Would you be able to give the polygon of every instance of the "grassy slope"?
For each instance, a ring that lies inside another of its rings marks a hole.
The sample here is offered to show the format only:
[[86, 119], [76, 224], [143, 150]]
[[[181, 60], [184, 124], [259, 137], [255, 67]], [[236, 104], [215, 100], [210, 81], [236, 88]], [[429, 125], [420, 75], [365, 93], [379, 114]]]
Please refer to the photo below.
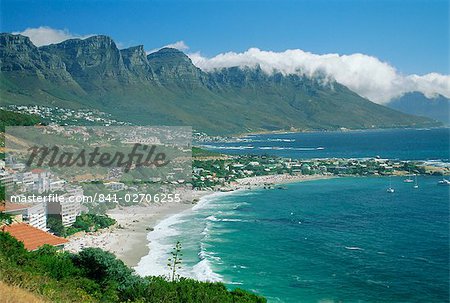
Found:
[[115, 118], [143, 125], [191, 125], [194, 129], [213, 134], [232, 134], [268, 130], [288, 130], [292, 128], [304, 130], [313, 129], [321, 129], [332, 130], [340, 127], [353, 128], [369, 128], [431, 126], [437, 125], [425, 118], [408, 115], [373, 103], [359, 96], [341, 85], [335, 85], [335, 89], [319, 89], [315, 87], [302, 87], [294, 81], [286, 81], [282, 83], [265, 82], [260, 85], [239, 87], [227, 86], [216, 89], [208, 89], [204, 86], [182, 87], [170, 83], [164, 87], [141, 82], [122, 84], [109, 79], [94, 84], [101, 88], [87, 93], [69, 83], [53, 83], [30, 75], [25, 77], [17, 74], [0, 75], [0, 90], [2, 94], [0, 104], [20, 104], [58, 106], [72, 108], [96, 108], [112, 114]]
[[194, 158], [209, 157], [218, 157], [223, 156], [222, 154], [215, 152], [207, 150], [197, 147], [192, 147], [192, 155]]
[[0, 282], [0, 293], [2, 294], [0, 297], [0, 303], [16, 303], [20, 302], [35, 303], [46, 303], [50, 302], [39, 296], [30, 292], [15, 286], [13, 286]]

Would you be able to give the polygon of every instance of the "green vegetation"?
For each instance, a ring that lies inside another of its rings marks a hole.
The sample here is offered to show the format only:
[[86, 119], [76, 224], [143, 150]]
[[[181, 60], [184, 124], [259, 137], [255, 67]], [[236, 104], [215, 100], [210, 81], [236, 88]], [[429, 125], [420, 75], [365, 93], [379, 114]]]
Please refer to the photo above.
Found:
[[168, 259], [168, 266], [170, 271], [170, 275], [169, 278], [172, 282], [180, 279], [180, 275], [176, 274], [177, 269], [181, 269], [182, 258], [181, 245], [181, 244], [178, 240], [177, 242], [171, 253], [172, 257]]
[[[5, 147], [5, 139], [4, 134], [6, 126], [31, 126], [40, 123], [40, 119], [38, 116], [18, 113], [4, 110], [0, 109], [0, 147]], [[0, 152], [0, 160], [5, 158], [5, 154]]]
[[13, 219], [11, 215], [6, 213], [0, 212], [0, 226], [4, 224], [8, 225], [12, 223], [13, 221]]
[[89, 232], [94, 231], [108, 227], [116, 224], [116, 220], [105, 215], [89, 214], [82, 214], [79, 216], [77, 216], [75, 223], [69, 227], [64, 227], [62, 223], [61, 217], [57, 215], [48, 215], [47, 222], [47, 226], [50, 230], [50, 231], [59, 236], [66, 237], [81, 231]]
[[193, 171], [192, 183], [194, 188], [205, 189], [219, 188], [228, 185], [232, 182], [242, 178], [260, 176], [285, 174], [296, 175], [300, 174], [305, 175], [365, 176], [406, 175], [412, 174], [445, 175], [450, 172], [449, 168], [428, 166], [426, 162], [420, 161], [405, 161], [373, 158], [369, 159], [288, 159], [274, 156], [260, 155], [241, 155], [237, 156], [230, 156], [226, 158], [217, 158], [195, 159], [192, 161]]
[[190, 125], [196, 130], [214, 134], [232, 134], [259, 131], [295, 130], [352, 128], [372, 128], [439, 125], [430, 119], [407, 115], [369, 101], [336, 82], [325, 84], [323, 76], [309, 77], [299, 75], [267, 74], [260, 68], [247, 68], [231, 67], [207, 73], [194, 66], [189, 58], [178, 50], [165, 48], [147, 56], [142, 46], [119, 50], [111, 38], [104, 36], [94, 36], [84, 40], [72, 40], [38, 48], [26, 37], [8, 34], [0, 34], [0, 56], [5, 59], [1, 61], [0, 89], [3, 94], [1, 103], [9, 105], [13, 104], [36, 105], [77, 109], [95, 109], [111, 114], [112, 118], [137, 124], [170, 125]]
[[4, 132], [6, 126], [30, 126], [38, 124], [40, 122], [40, 118], [38, 116], [18, 113], [4, 110], [0, 109], [0, 132]]
[[200, 302], [229, 303], [239, 303], [266, 302], [265, 298], [237, 289], [229, 292], [223, 284], [203, 282], [183, 278], [173, 281], [168, 281], [162, 277], [140, 277], [112, 254], [97, 248], [88, 248], [77, 254], [57, 251], [54, 247], [46, 246], [32, 252], [25, 250], [22, 243], [11, 237], [8, 233], [0, 232], [0, 281], [10, 285], [16, 286], [41, 296], [52, 302], [104, 302], [113, 303], [117, 302], [156, 303], [196, 303]]
[[0, 184], [0, 202], [6, 201], [5, 200], [5, 188], [4, 186]]
[[197, 147], [192, 147], [192, 157], [196, 158], [205, 157], [217, 157], [222, 156], [222, 154], [207, 150]]
[[66, 228], [63, 226], [62, 221], [60, 216], [56, 215], [47, 215], [47, 227], [49, 230], [51, 232], [58, 236], [63, 237], [65, 237], [67, 234]]

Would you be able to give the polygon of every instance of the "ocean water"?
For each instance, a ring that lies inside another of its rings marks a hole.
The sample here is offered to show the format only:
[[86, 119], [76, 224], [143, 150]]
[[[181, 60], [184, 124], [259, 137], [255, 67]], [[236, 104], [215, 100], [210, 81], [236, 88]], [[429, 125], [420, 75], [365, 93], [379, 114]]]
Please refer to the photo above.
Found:
[[[216, 193], [201, 200], [193, 209], [162, 220], [148, 236], [151, 247], [150, 253], [141, 260], [136, 269], [140, 275], [167, 275], [169, 271], [166, 265], [171, 249], [178, 240], [182, 242], [184, 257], [180, 275], [201, 280], [222, 281], [230, 288], [240, 287], [264, 295], [271, 302], [449, 302], [449, 187], [437, 186], [438, 177], [419, 176], [419, 189], [414, 189], [412, 183], [405, 183], [401, 177], [391, 178], [395, 193], [387, 194], [389, 179], [382, 177], [359, 178], [355, 177], [329, 179], [288, 184], [286, 189], [239, 191], [228, 193]], [[450, 129], [436, 129], [383, 130], [248, 136], [239, 142], [211, 144], [207, 148], [229, 153], [270, 154], [294, 158], [321, 158], [330, 157], [355, 158], [379, 156], [385, 158], [408, 160], [434, 160], [449, 161]]]
[[409, 160], [442, 160], [449, 162], [450, 128], [437, 128], [435, 129], [394, 129], [336, 132], [321, 132], [255, 135], [247, 136], [236, 142], [203, 144], [202, 146], [207, 149], [229, 154], [266, 154], [296, 158], [327, 158], [331, 157], [352, 158], [372, 157], [379, 156], [383, 158]]
[[136, 269], [142, 275], [154, 274], [161, 275], [167, 274], [166, 262], [171, 248], [178, 240], [182, 242], [184, 255], [181, 275], [203, 280], [222, 281], [230, 288], [238, 287], [254, 291], [267, 297], [270, 302], [449, 302], [449, 187], [437, 186], [438, 177], [418, 177], [419, 189], [414, 189], [411, 183], [404, 183], [402, 178], [392, 178], [392, 184], [396, 191], [392, 195], [386, 192], [389, 181], [384, 177], [356, 178], [349, 177], [288, 184], [286, 189], [239, 191], [208, 196], [191, 210], [164, 220], [149, 235], [152, 247], [150, 254], [142, 259]]

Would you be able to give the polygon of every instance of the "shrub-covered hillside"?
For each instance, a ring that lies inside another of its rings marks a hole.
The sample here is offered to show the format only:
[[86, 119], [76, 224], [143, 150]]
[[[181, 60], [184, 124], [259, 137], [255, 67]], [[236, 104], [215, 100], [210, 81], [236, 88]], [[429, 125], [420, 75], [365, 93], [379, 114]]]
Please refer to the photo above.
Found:
[[116, 302], [163, 303], [206, 303], [210, 302], [225, 303], [238, 303], [267, 302], [264, 298], [239, 289], [230, 291], [221, 283], [200, 282], [195, 280], [182, 278], [174, 282], [168, 281], [162, 277], [140, 277], [112, 254], [96, 248], [88, 248], [77, 254], [58, 251], [53, 247], [45, 246], [36, 251], [30, 252], [24, 249], [23, 244], [7, 233], [0, 232], [0, 282], [16, 289], [19, 288], [50, 302], [103, 302], [112, 303]]

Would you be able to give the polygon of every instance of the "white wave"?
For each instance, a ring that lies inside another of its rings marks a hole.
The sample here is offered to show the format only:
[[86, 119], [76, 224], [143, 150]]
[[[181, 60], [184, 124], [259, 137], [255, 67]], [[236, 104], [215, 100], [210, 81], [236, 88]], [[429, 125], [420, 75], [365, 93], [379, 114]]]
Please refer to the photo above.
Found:
[[241, 265], [234, 265], [233, 268], [236, 268], [247, 269], [248, 267]]
[[197, 211], [204, 208], [209, 204], [215, 200], [220, 198], [224, 196], [230, 195], [239, 191], [240, 190], [235, 190], [237, 191], [229, 192], [215, 192], [211, 194], [201, 197], [200, 199], [192, 208], [193, 211]]
[[245, 220], [239, 219], [229, 218], [225, 218], [223, 219], [219, 219], [219, 221], [226, 222], [245, 222]]
[[[149, 253], [141, 259], [136, 267], [133, 267], [137, 273], [142, 276], [159, 276], [166, 275], [170, 272], [167, 267], [167, 260], [170, 256], [173, 247], [173, 243], [165, 243], [165, 241], [168, 237], [172, 237], [180, 235], [180, 231], [175, 228], [175, 225], [185, 222], [181, 219], [189, 213], [198, 211], [204, 208], [213, 201], [223, 196], [235, 193], [236, 192], [220, 192], [202, 197], [196, 205], [190, 210], [177, 214], [171, 216], [159, 222], [154, 228], [154, 230], [148, 233], [147, 238], [149, 242], [148, 246], [150, 249]], [[205, 259], [207, 262], [203, 262], [202, 265], [197, 264], [190, 270], [184, 269], [181, 273], [186, 276], [190, 276], [196, 278], [201, 275], [207, 278], [215, 279], [217, 280], [220, 276], [208, 271], [207, 266], [209, 261]], [[208, 232], [208, 227], [207, 225], [203, 231], [206, 237]]]
[[277, 142], [295, 142], [295, 139], [289, 139], [275, 138], [271, 139], [273, 138], [270, 138], [266, 141]]
[[245, 222], [245, 220], [234, 218], [218, 218], [213, 215], [206, 217], [205, 220], [206, 220], [214, 222]]
[[193, 278], [194, 278], [200, 281], [218, 282], [222, 282], [223, 280], [222, 276], [219, 274], [215, 273], [211, 267], [211, 262], [207, 259], [203, 259], [193, 267]]
[[264, 147], [259, 147], [260, 150], [284, 150], [303, 151], [310, 151], [319, 150], [323, 150], [326, 148], [322, 147], [286, 147], [268, 146], [262, 146]]
[[209, 229], [207, 224], [202, 232], [202, 235], [206, 235], [205, 236], [209, 235]]
[[220, 220], [218, 219], [213, 215], [210, 216], [204, 219], [207, 220], [211, 221], [216, 222]]
[[155, 226], [154, 230], [147, 235], [147, 239], [149, 242], [148, 246], [150, 249], [149, 253], [141, 259], [136, 267], [134, 268], [137, 273], [142, 276], [159, 276], [168, 274], [166, 263], [174, 243], [164, 243], [164, 239], [178, 235], [179, 235], [179, 231], [173, 226], [182, 222], [180, 219], [185, 213], [181, 213], [168, 217]]
[[255, 147], [253, 146], [228, 146], [218, 145], [220, 146], [212, 145], [202, 145], [199, 147], [202, 147], [207, 149], [211, 149], [228, 150], [239, 150], [252, 149]]
[[365, 250], [359, 247], [345, 246], [345, 249], [352, 250], [362, 250], [360, 251]]

